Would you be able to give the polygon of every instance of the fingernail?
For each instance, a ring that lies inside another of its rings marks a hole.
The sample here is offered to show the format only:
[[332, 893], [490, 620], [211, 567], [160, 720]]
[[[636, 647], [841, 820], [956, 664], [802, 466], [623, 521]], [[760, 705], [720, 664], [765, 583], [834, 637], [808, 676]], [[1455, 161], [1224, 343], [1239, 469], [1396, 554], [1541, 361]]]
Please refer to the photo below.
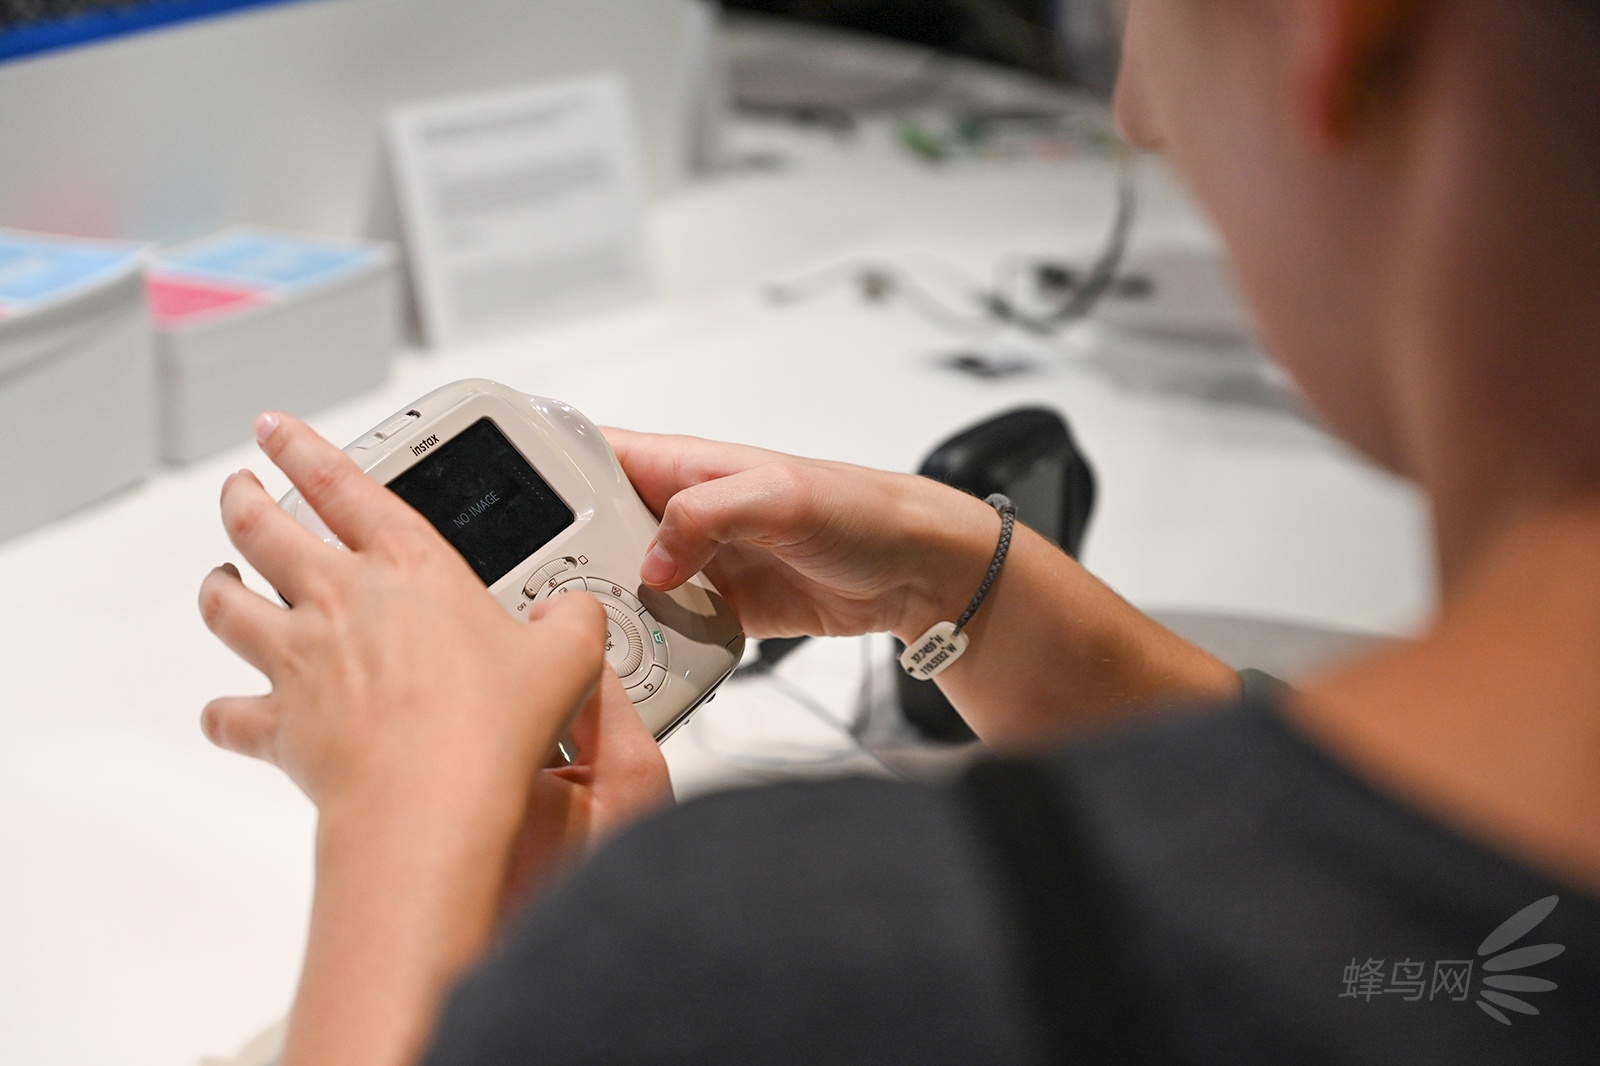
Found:
[[221, 490], [224, 494], [239, 475], [240, 471], [236, 471], [227, 476], [222, 485]]
[[265, 412], [257, 416], [254, 425], [254, 430], [256, 438], [259, 444], [264, 445], [280, 425], [281, 417], [277, 412]]
[[229, 562], [221, 565], [219, 569], [229, 574], [236, 579], [242, 579], [241, 572], [235, 564]]
[[652, 544], [641, 566], [640, 577], [645, 584], [655, 586], [663, 585], [671, 580], [676, 570], [676, 565], [669, 554], [658, 542]]

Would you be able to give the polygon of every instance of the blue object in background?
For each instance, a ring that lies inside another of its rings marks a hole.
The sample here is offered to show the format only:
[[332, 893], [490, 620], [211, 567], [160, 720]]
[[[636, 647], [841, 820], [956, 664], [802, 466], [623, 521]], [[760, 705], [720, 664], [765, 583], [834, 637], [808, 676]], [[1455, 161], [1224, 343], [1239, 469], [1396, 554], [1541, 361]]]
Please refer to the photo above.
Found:
[[0, 235], [0, 302], [18, 310], [48, 300], [126, 266], [139, 252], [125, 248], [30, 240]]
[[69, 16], [28, 23], [0, 30], [0, 62], [39, 54], [149, 30], [177, 23], [248, 9], [303, 0], [141, 0], [134, 0], [100, 9], [86, 11]]
[[317, 284], [340, 276], [371, 262], [374, 253], [368, 248], [353, 248], [317, 243], [245, 229], [233, 232], [163, 257], [159, 265], [163, 273], [221, 282], [254, 288], [294, 289]]

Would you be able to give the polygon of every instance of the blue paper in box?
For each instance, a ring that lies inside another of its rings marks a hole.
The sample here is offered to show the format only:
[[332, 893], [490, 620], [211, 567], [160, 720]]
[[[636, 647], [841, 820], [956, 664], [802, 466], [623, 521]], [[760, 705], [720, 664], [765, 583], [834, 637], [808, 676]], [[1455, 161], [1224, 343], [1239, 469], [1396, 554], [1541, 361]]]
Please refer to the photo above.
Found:
[[141, 274], [145, 250], [139, 246], [0, 230], [0, 418], [8, 428], [8, 445], [0, 453], [0, 540], [31, 530], [143, 478], [156, 465], [153, 341]]

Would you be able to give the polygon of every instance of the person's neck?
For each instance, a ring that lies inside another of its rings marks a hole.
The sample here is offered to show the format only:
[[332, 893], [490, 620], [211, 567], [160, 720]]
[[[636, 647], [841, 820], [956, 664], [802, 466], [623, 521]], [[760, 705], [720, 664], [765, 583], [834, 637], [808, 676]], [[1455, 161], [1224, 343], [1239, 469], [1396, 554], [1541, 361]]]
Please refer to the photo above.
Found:
[[1358, 773], [1456, 829], [1559, 879], [1600, 895], [1600, 590], [1600, 504], [1600, 499], [1545, 510], [1511, 521], [1469, 574], [1462, 576], [1432, 629], [1415, 641], [1400, 643], [1311, 681], [1292, 704], [1291, 715]]
[[1391, 411], [1405, 436], [1400, 445], [1405, 465], [1425, 489], [1432, 505], [1443, 596], [1447, 603], [1513, 525], [1600, 494], [1600, 307], [1594, 288], [1600, 273], [1600, 97], [1590, 55], [1547, 37], [1559, 23], [1523, 17], [1505, 4], [1466, 3], [1441, 22], [1445, 40], [1419, 77], [1405, 145], [1391, 161], [1397, 198], [1385, 314], [1393, 370]]
[[[1405, 183], [1391, 313], [1396, 423], [1406, 427], [1405, 460], [1428, 494], [1434, 512], [1441, 591], [1440, 612], [1425, 634], [1304, 684], [1290, 714], [1360, 775], [1487, 844], [1600, 896], [1600, 307], [1593, 296], [1600, 258], [1600, 134], [1584, 126], [1580, 109], [1594, 106], [1594, 76], [1572, 48], [1524, 38], [1541, 20], [1515, 19], [1507, 6], [1476, 4], [1453, 10], [1484, 19], [1506, 16], [1505, 26], [1457, 24], [1461, 35], [1419, 87], [1417, 136], [1396, 176]], [[1527, 65], [1542, 55], [1550, 57], [1534, 78]]]

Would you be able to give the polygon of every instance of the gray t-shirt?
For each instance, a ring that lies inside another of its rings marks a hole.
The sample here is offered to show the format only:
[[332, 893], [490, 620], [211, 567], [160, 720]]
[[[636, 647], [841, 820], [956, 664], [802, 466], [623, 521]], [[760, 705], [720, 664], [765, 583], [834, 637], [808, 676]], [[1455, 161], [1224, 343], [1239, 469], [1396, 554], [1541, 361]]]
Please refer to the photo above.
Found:
[[700, 799], [627, 832], [559, 886], [453, 994], [427, 1060], [433, 1066], [548, 1063], [796, 1064], [1131, 1062], [1172, 1063], [1590, 1063], [1600, 1060], [1600, 903], [1472, 844], [1365, 785], [1307, 742], [1258, 694], [1231, 708], [1163, 717], [1032, 762], [987, 762], [950, 788], [857, 779], [775, 786]]

